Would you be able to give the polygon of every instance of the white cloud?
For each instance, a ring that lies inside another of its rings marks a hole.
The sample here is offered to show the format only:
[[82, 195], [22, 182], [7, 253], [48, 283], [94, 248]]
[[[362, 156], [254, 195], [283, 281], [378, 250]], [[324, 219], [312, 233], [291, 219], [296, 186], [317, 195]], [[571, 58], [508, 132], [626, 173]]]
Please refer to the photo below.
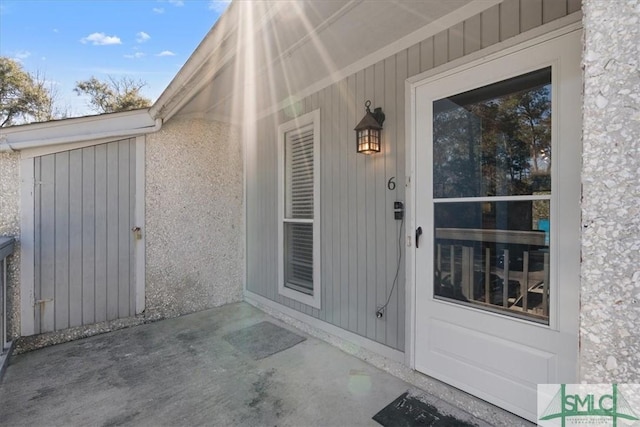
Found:
[[142, 52], [136, 52], [132, 54], [125, 54], [124, 57], [130, 59], [138, 59], [143, 57], [147, 55], [146, 54]]
[[177, 55], [173, 52], [168, 50], [165, 50], [161, 52], [155, 55], [158, 56], [163, 57], [166, 56], [173, 56]]
[[184, 1], [182, 0], [168, 0], [169, 3], [174, 5], [175, 6], [180, 7], [184, 6]]
[[136, 34], [136, 41], [139, 43], [143, 43], [150, 39], [151, 38], [150, 35], [145, 32], [141, 31]]
[[14, 54], [16, 59], [21, 60], [26, 59], [31, 56], [31, 52], [27, 51], [19, 51]]
[[209, 5], [209, 9], [217, 13], [221, 14], [226, 10], [228, 6], [231, 2], [231, 0], [210, 0]]
[[80, 40], [83, 44], [89, 43], [90, 42], [94, 45], [107, 45], [122, 44], [121, 39], [116, 36], [108, 36], [103, 33], [96, 33], [91, 34], [84, 38]]
[[163, 14], [165, 10], [163, 9], [165, 8], [153, 8], [152, 11], [157, 14]]

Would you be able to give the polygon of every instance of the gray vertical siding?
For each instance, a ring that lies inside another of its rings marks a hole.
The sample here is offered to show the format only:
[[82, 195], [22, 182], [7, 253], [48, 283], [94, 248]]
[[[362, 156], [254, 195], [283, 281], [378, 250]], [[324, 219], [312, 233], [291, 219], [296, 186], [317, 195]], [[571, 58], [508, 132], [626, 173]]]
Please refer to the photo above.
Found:
[[[257, 122], [257, 144], [247, 150], [247, 289], [286, 306], [396, 349], [405, 350], [405, 283], [404, 258], [402, 260], [395, 289], [391, 293], [398, 262], [398, 237], [405, 234], [393, 216], [393, 201], [405, 201], [405, 79], [497, 43], [580, 9], [580, 0], [507, 0], [502, 3], [352, 75], [300, 101], [301, 114], [319, 108], [321, 117], [321, 181], [320, 188], [321, 210], [321, 276], [322, 298], [320, 311], [277, 294], [277, 273], [277, 126], [290, 119], [282, 111]], [[382, 107], [386, 115], [383, 134], [383, 154], [368, 156], [356, 154], [354, 126], [364, 114], [364, 103], [369, 98], [373, 105]], [[376, 319], [376, 308], [384, 303], [391, 294], [385, 317]], [[387, 190], [387, 181], [395, 176], [396, 187], [394, 191]], [[404, 257], [404, 240], [400, 248]]]
[[132, 233], [135, 193], [135, 138], [105, 144], [43, 156], [34, 158], [36, 187], [34, 208], [35, 232], [35, 299], [44, 301], [36, 306], [36, 332], [41, 333], [135, 315], [135, 294]]

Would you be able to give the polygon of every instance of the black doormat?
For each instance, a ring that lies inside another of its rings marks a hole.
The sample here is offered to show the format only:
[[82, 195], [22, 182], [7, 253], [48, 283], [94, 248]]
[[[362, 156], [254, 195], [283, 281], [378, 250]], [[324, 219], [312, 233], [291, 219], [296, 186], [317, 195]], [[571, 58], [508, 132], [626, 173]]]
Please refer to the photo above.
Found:
[[476, 427], [477, 424], [462, 420], [454, 416], [441, 413], [435, 406], [424, 402], [406, 392], [399, 397], [375, 415], [373, 420], [386, 427], [411, 427], [415, 426], [428, 427]]
[[289, 348], [307, 339], [288, 330], [267, 321], [263, 321], [254, 325], [227, 334], [223, 338], [241, 352], [245, 353], [255, 360], [262, 359]]

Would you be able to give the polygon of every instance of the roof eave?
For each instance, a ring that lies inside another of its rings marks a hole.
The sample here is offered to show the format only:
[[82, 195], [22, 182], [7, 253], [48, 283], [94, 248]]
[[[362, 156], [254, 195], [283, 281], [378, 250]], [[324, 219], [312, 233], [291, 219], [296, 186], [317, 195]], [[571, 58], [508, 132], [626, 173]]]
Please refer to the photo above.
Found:
[[162, 124], [162, 120], [153, 118], [150, 114], [149, 109], [140, 109], [131, 111], [73, 118], [4, 128], [0, 129], [0, 152], [18, 151], [29, 148], [57, 145], [81, 141], [87, 141], [115, 137], [127, 137], [158, 131]]
[[[202, 85], [206, 84], [208, 80], [203, 74], [208, 74], [210, 79], [218, 69], [222, 67], [225, 61], [221, 63], [213, 64], [213, 70], [203, 70], [208, 63], [216, 56], [220, 56], [225, 45], [224, 41], [238, 26], [232, 21], [231, 15], [235, 13], [235, 2], [232, 2], [200, 43], [150, 109], [150, 115], [154, 118], [161, 118], [166, 121], [175, 114], [189, 101]], [[233, 51], [232, 57], [236, 54]]]

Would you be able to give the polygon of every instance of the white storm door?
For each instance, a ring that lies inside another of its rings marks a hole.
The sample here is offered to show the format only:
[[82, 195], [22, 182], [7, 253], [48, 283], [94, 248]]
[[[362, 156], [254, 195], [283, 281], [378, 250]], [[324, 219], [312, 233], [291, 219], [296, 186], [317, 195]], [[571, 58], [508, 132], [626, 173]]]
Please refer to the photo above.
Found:
[[419, 247], [415, 247], [415, 365], [416, 369], [535, 422], [537, 384], [575, 382], [577, 378], [579, 297], [580, 167], [581, 152], [580, 109], [581, 96], [580, 30], [486, 59], [414, 85], [415, 167], [415, 225], [422, 228]]

